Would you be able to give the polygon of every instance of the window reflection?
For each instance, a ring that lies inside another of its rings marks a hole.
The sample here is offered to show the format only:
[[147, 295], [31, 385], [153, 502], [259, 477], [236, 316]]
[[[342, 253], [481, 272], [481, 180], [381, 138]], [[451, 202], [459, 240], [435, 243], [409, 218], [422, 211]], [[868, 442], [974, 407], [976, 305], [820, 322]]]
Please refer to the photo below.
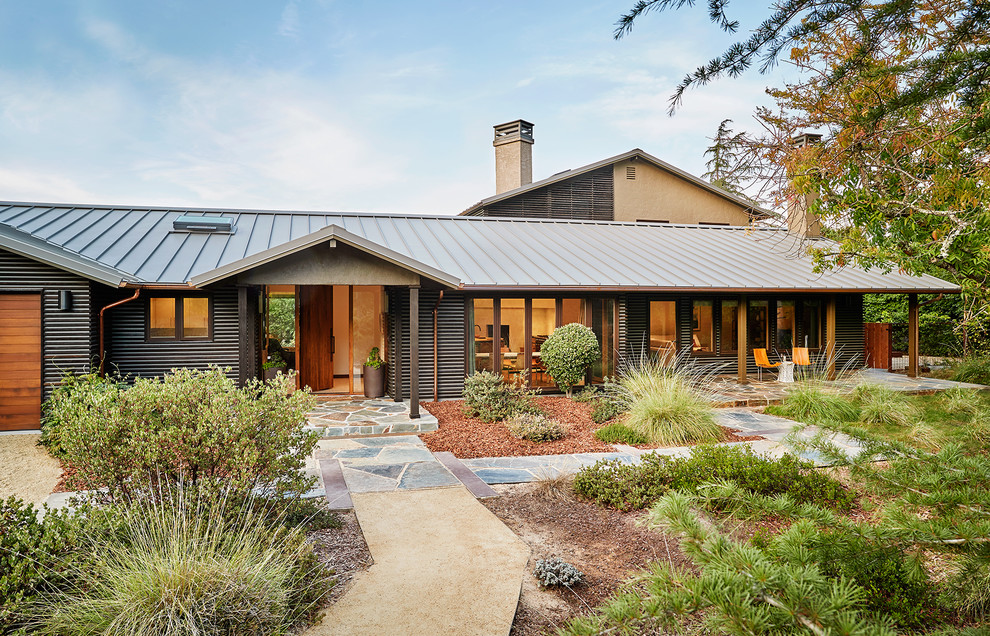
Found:
[[818, 300], [804, 300], [802, 303], [802, 330], [803, 342], [802, 346], [814, 349], [821, 347], [821, 302]]
[[149, 327], [149, 335], [153, 338], [176, 338], [176, 298], [151, 298], [149, 301], [150, 310]]
[[209, 302], [208, 298], [203, 298], [187, 297], [183, 299], [183, 310], [182, 333], [182, 338], [205, 338], [209, 337]]
[[500, 326], [501, 340], [500, 344], [501, 362], [501, 371], [504, 379], [508, 381], [515, 381], [525, 368], [524, 354], [525, 350], [525, 299], [518, 298], [504, 299], [500, 300]]
[[702, 354], [714, 352], [714, 335], [713, 300], [693, 300], [692, 305], [692, 352]]
[[779, 352], [790, 351], [794, 345], [796, 321], [795, 318], [795, 302], [791, 300], [783, 300], [777, 302], [776, 323], [776, 341], [775, 345]]
[[748, 318], [747, 322], [748, 340], [750, 349], [762, 348], [766, 350], [768, 341], [768, 300], [750, 300], [748, 307]]
[[532, 302], [532, 358], [530, 378], [531, 387], [550, 388], [555, 386], [542, 363], [540, 351], [543, 343], [556, 327], [556, 299], [534, 298]]
[[473, 305], [474, 335], [474, 370], [479, 371], [494, 371], [494, 354], [497, 350], [494, 344], [494, 300], [489, 298], [474, 299]]
[[733, 354], [738, 352], [738, 310], [739, 302], [736, 300], [721, 300], [721, 316], [720, 353], [725, 354]]
[[649, 345], [651, 353], [664, 357], [672, 356], [676, 353], [677, 347], [676, 324], [676, 301], [650, 301], [650, 340]]

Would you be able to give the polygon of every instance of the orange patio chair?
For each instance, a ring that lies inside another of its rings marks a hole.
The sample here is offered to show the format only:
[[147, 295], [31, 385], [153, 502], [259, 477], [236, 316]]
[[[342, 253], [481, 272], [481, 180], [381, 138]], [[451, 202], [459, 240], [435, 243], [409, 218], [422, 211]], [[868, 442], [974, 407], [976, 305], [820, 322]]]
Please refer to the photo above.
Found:
[[775, 369], [780, 366], [780, 362], [774, 363], [770, 363], [766, 348], [753, 349], [755, 362], [758, 368], [758, 376], [760, 381], [762, 381], [762, 371], [764, 368], [769, 369]]
[[809, 348], [805, 347], [795, 347], [792, 352], [793, 356], [792, 363], [797, 367], [807, 367], [811, 365]]

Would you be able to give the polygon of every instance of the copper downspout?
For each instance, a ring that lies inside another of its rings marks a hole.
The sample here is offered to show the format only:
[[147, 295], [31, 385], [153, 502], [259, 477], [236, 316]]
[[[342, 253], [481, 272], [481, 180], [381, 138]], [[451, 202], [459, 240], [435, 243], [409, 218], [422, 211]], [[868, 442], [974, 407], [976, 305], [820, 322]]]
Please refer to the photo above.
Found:
[[99, 317], [99, 373], [100, 377], [104, 377], [105, 344], [104, 333], [104, 314], [107, 310], [130, 302], [138, 298], [141, 290], [137, 288], [133, 296], [107, 305], [100, 310]]
[[438, 401], [438, 308], [444, 294], [444, 290], [440, 290], [439, 295], [432, 312], [433, 314], [433, 368], [434, 402]]

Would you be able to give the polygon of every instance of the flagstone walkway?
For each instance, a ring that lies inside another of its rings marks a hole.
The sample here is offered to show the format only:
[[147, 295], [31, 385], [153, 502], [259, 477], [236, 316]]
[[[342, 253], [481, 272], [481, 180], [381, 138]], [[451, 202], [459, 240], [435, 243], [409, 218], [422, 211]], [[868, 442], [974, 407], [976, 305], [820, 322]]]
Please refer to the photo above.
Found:
[[413, 419], [409, 417], [409, 402], [395, 402], [387, 398], [368, 399], [360, 396], [327, 396], [317, 395], [318, 405], [308, 414], [306, 430], [315, 430], [323, 437], [338, 437], [352, 435], [377, 435], [393, 433], [416, 433], [436, 431], [439, 423], [434, 415], [422, 410], [419, 418]]

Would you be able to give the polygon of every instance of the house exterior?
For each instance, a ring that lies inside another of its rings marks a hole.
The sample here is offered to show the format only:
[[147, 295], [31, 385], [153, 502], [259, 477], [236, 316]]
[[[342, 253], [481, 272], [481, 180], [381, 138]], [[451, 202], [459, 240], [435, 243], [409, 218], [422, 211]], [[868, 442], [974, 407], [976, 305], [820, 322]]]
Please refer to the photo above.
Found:
[[[410, 400], [414, 416], [420, 399], [460, 397], [466, 375], [488, 369], [509, 378], [527, 371], [531, 384], [552, 391], [553, 383], [540, 362], [540, 346], [556, 325], [580, 321], [595, 330], [603, 356], [586, 378], [592, 383], [614, 373], [618, 357], [631, 352], [683, 352], [745, 378], [755, 371], [753, 348], [790, 353], [794, 345], [836, 354], [840, 365], [863, 356], [862, 295], [869, 292], [952, 293], [959, 288], [940, 279], [849, 267], [818, 274], [805, 251], [807, 238], [787, 229], [749, 226], [754, 212], [740, 208], [748, 223], [730, 226], [567, 217], [553, 210], [539, 219], [493, 214], [484, 202], [485, 215], [388, 215], [320, 212], [112, 207], [0, 202], [0, 347], [8, 356], [0, 371], [0, 430], [37, 428], [41, 402], [66, 371], [83, 371], [100, 362], [124, 375], [159, 376], [173, 367], [219, 365], [241, 383], [260, 376], [262, 364], [277, 350], [297, 372], [300, 383], [318, 391], [361, 392], [362, 363], [372, 347], [380, 347], [388, 363], [387, 392], [395, 400]], [[528, 196], [542, 187], [538, 183], [499, 200]]]

